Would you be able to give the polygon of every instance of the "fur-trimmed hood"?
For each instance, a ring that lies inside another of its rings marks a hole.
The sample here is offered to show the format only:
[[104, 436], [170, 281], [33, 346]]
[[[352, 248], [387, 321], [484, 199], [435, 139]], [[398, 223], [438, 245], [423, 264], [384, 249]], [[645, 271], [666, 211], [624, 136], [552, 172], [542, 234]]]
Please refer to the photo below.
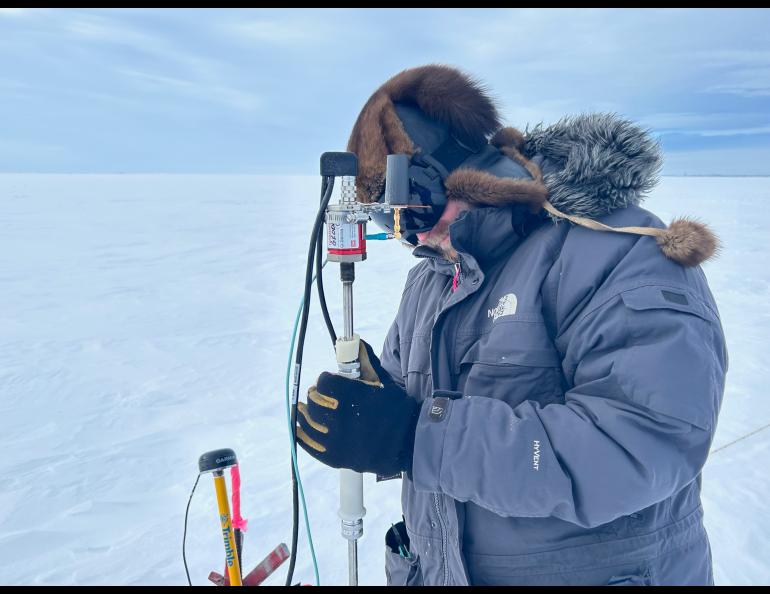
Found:
[[612, 228], [592, 219], [640, 202], [657, 183], [662, 161], [661, 149], [649, 133], [633, 123], [614, 114], [587, 114], [565, 118], [550, 126], [539, 125], [522, 133], [514, 128], [501, 127], [496, 106], [481, 84], [456, 69], [441, 65], [429, 65], [401, 72], [382, 85], [367, 102], [355, 123], [347, 148], [359, 156], [359, 175], [357, 179], [359, 199], [365, 202], [378, 200], [384, 190], [386, 155], [397, 153], [413, 154], [421, 149], [411, 140], [396, 112], [394, 102], [415, 105], [432, 119], [446, 126], [459, 141], [472, 145], [486, 142], [500, 150], [501, 161], [511, 161], [521, 166], [506, 168], [502, 162], [493, 167], [474, 167], [472, 158], [451, 173], [443, 182], [448, 198], [483, 205], [525, 204], [534, 210], [544, 209], [556, 220], [561, 218], [595, 230], [649, 235], [655, 237], [665, 255], [685, 266], [698, 265], [715, 254], [719, 241], [706, 225], [689, 218], [676, 220], [666, 229], [647, 227]]
[[543, 180], [549, 192], [548, 200], [552, 205], [566, 214], [588, 217], [597, 217], [630, 205], [638, 205], [658, 182], [658, 174], [663, 162], [660, 146], [640, 127], [613, 114], [602, 113], [567, 117], [546, 128], [541, 124], [525, 134], [521, 149], [523, 154], [537, 163], [543, 173]]

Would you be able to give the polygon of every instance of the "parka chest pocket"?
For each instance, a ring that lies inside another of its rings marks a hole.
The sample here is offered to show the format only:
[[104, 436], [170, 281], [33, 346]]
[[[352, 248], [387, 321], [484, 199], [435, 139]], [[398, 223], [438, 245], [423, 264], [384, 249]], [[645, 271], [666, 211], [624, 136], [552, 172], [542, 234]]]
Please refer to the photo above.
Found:
[[542, 321], [501, 320], [494, 323], [488, 331], [476, 336], [458, 337], [458, 352], [465, 351], [457, 360], [455, 371], [457, 375], [457, 389], [467, 395], [500, 399], [514, 406], [526, 400], [535, 400], [543, 405], [563, 400], [561, 361]]
[[407, 352], [402, 346], [402, 352], [406, 353], [404, 360], [406, 389], [410, 396], [420, 401], [424, 398], [426, 394], [430, 394], [432, 385], [430, 353], [430, 337], [414, 337], [410, 344]]

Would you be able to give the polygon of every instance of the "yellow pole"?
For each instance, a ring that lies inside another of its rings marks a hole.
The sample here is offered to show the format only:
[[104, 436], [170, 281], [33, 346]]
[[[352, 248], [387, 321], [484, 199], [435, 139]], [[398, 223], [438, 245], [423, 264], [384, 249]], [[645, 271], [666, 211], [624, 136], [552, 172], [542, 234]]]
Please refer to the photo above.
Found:
[[232, 526], [226, 485], [223, 472], [219, 470], [213, 472], [220, 520], [226, 555], [226, 561], [228, 569], [230, 586], [242, 586], [241, 575], [234, 534]]

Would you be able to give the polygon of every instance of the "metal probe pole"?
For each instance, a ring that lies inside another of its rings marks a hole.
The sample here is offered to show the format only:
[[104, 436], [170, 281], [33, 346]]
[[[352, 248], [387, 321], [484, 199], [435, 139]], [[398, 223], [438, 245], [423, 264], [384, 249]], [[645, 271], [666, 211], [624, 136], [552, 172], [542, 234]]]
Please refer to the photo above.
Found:
[[[342, 536], [348, 540], [349, 574], [349, 586], [358, 586], [357, 540], [363, 535], [363, 516], [365, 512], [363, 505], [363, 478], [362, 474], [346, 469], [340, 469], [340, 508], [339, 513], [342, 524]], [[354, 344], [357, 352], [359, 340], [353, 331], [353, 283], [355, 274], [353, 262], [340, 262], [341, 277], [343, 284], [343, 299], [344, 335], [339, 341], [343, 343]], [[341, 373], [352, 378], [360, 378], [360, 363], [357, 359], [353, 362], [339, 362]]]

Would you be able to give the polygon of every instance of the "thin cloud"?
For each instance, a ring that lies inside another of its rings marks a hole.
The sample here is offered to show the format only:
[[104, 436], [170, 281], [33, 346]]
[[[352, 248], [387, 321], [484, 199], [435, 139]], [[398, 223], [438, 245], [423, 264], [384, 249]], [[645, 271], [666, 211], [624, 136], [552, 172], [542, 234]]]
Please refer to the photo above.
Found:
[[770, 66], [770, 50], [757, 48], [752, 50], [738, 49], [717, 49], [694, 51], [690, 52], [694, 61], [704, 66], [724, 67], [741, 66]]
[[247, 22], [230, 24], [226, 28], [227, 32], [235, 36], [242, 41], [264, 44], [296, 47], [298, 43], [303, 45], [315, 44], [331, 37], [334, 33], [331, 27], [326, 27], [322, 22], [291, 19], [285, 22], [274, 20], [252, 20]]
[[770, 96], [770, 50], [763, 48], [749, 49], [718, 49], [693, 52], [694, 61], [702, 70], [714, 72], [720, 83], [709, 85], [703, 89], [703, 93], [734, 95], [747, 98], [764, 97]]
[[770, 96], [770, 68], [763, 70], [748, 69], [734, 73], [730, 77], [733, 81], [707, 87], [703, 92], [715, 94], [726, 94], [737, 95], [743, 97], [765, 97]]
[[20, 90], [27, 90], [32, 89], [30, 85], [16, 80], [0, 78], [0, 88], [13, 91]]
[[51, 156], [55, 157], [64, 153], [68, 150], [65, 146], [44, 142], [38, 142], [21, 139], [6, 140], [0, 139], [0, 155], [4, 154], [8, 156], [14, 155], [21, 156]]
[[11, 18], [28, 16], [32, 13], [30, 11], [36, 9], [24, 8], [10, 8], [0, 7], [0, 17], [7, 17]]
[[145, 82], [157, 87], [171, 90], [198, 99], [216, 102], [232, 108], [247, 112], [255, 112], [261, 109], [262, 101], [259, 96], [238, 89], [220, 85], [209, 86], [196, 81], [135, 70], [126, 69], [118, 71], [131, 78]]
[[144, 53], [159, 59], [176, 64], [195, 74], [202, 75], [209, 75], [226, 66], [225, 64], [197, 55], [186, 48], [180, 48], [168, 38], [138, 30], [136, 28], [117, 23], [112, 19], [87, 15], [64, 20], [63, 27], [68, 33], [83, 40], [99, 42], [110, 45], [128, 46], [140, 53]]
[[117, 69], [132, 78], [152, 83], [157, 87], [163, 87], [194, 98], [214, 102], [245, 113], [255, 113], [264, 104], [260, 96], [237, 87], [226, 80], [225, 74], [233, 71], [227, 63], [199, 55], [179, 46], [169, 38], [137, 30], [136, 28], [117, 23], [111, 19], [89, 15], [83, 15], [69, 20], [63, 24], [69, 33], [85, 40], [115, 45], [128, 46], [140, 53], [148, 54], [159, 61], [179, 70], [179, 74], [169, 75], [143, 71], [136, 69]]
[[707, 112], [703, 113], [689, 112], [666, 112], [643, 115], [637, 118], [640, 123], [652, 127], [659, 133], [673, 133], [700, 134], [706, 132], [716, 132], [725, 131], [724, 135], [730, 135], [732, 131], [761, 129], [752, 124], [760, 122], [767, 118], [765, 114], [757, 112], [732, 112]]
[[88, 16], [83, 15], [64, 20], [62, 24], [64, 30], [73, 35], [82, 39], [100, 41], [111, 44], [126, 45], [158, 51], [160, 45], [156, 37], [123, 25], [119, 25], [112, 20], [104, 17]]
[[733, 129], [713, 130], [703, 130], [697, 131], [698, 135], [707, 137], [730, 136], [757, 135], [758, 134], [770, 134], [770, 126], [763, 126], [759, 127]]

